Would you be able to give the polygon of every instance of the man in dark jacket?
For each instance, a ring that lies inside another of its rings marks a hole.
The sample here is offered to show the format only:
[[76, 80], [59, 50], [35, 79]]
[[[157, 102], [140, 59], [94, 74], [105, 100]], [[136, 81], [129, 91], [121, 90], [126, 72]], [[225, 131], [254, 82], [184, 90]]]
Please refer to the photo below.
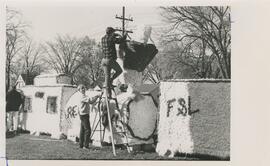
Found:
[[[125, 42], [126, 36], [128, 35], [124, 35], [123, 37], [118, 34], [114, 33], [115, 31], [112, 27], [108, 27], [106, 30], [106, 35], [102, 37], [101, 41], [102, 51], [104, 56], [101, 62], [104, 70], [105, 80], [105, 84], [108, 94], [109, 99], [111, 96], [111, 88], [113, 80], [119, 76], [122, 72], [122, 70], [120, 66], [116, 61], [117, 58], [115, 44], [119, 44]], [[111, 77], [111, 70], [112, 68], [115, 72]]]
[[8, 121], [8, 122], [7, 126], [9, 131], [11, 128], [11, 124], [13, 127], [13, 131], [14, 131], [16, 135], [17, 133], [18, 121], [18, 117], [19, 109], [23, 102], [23, 100], [21, 94], [16, 90], [16, 86], [14, 86], [11, 91], [8, 92], [6, 96], [6, 109]]

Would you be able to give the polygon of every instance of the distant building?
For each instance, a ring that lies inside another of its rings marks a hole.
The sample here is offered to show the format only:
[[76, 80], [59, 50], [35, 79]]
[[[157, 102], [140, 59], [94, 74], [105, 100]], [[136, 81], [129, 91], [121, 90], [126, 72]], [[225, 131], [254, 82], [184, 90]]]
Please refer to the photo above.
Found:
[[27, 77], [27, 74], [23, 74], [19, 75], [19, 76], [16, 82], [16, 88], [18, 88], [18, 89], [27, 85], [33, 85], [34, 81], [34, 79], [36, 75], [28, 75]]

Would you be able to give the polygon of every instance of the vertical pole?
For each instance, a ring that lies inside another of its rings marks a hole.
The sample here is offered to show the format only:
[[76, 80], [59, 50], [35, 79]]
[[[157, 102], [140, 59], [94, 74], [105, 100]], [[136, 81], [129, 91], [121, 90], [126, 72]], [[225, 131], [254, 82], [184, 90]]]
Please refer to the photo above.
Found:
[[124, 36], [125, 30], [125, 8], [123, 5], [122, 14], [122, 18], [123, 16], [122, 23], [122, 36]]
[[109, 124], [110, 133], [111, 137], [112, 147], [114, 156], [116, 156], [115, 147], [114, 143], [113, 130], [111, 122], [110, 109], [109, 108], [108, 93], [107, 89], [104, 90], [106, 90], [105, 101], [106, 99], [107, 112]]
[[[103, 139], [102, 132], [102, 127], [101, 122], [102, 124], [101, 111], [101, 106], [99, 102], [99, 104], [99, 109], [98, 107], [99, 111], [98, 109], [99, 115], [99, 119], [98, 123], [99, 121], [99, 125], [100, 131], [99, 129], [100, 135], [100, 145], [102, 146]], [[99, 101], [100, 102], [102, 102], [102, 97], [103, 93], [102, 93]], [[104, 129], [105, 131], [105, 126]]]

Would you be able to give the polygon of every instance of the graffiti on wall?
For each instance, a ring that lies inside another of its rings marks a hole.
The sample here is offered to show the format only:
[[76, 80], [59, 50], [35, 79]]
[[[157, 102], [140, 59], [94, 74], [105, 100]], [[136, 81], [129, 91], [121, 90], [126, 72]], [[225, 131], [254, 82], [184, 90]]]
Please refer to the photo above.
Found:
[[[195, 113], [199, 111], [199, 109], [193, 110], [191, 108], [191, 99], [189, 95], [188, 98], [188, 102], [183, 98], [177, 98], [179, 99], [174, 98], [167, 101], [167, 116], [168, 118], [173, 110], [177, 110], [177, 114], [176, 114], [177, 116], [182, 115], [184, 116], [189, 115], [193, 115], [191, 114]], [[177, 109], [174, 108], [175, 104], [176, 101], [177, 103]]]
[[76, 110], [74, 109], [78, 106], [74, 105], [76, 106], [72, 106], [68, 107], [65, 113], [65, 115], [66, 119], [73, 118], [75, 118], [78, 114]]

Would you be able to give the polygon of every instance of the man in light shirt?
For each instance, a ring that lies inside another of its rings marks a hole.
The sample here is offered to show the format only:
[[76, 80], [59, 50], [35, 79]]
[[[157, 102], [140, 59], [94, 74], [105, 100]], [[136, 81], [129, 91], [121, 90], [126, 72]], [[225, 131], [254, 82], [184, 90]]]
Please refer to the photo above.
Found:
[[97, 96], [90, 98], [85, 94], [86, 89], [84, 85], [82, 84], [81, 83], [78, 87], [78, 91], [80, 92], [78, 97], [79, 97], [78, 109], [78, 113], [80, 117], [81, 122], [80, 133], [79, 144], [80, 148], [89, 149], [89, 144], [91, 131], [89, 118], [90, 104], [94, 104], [99, 97], [100, 96]]

